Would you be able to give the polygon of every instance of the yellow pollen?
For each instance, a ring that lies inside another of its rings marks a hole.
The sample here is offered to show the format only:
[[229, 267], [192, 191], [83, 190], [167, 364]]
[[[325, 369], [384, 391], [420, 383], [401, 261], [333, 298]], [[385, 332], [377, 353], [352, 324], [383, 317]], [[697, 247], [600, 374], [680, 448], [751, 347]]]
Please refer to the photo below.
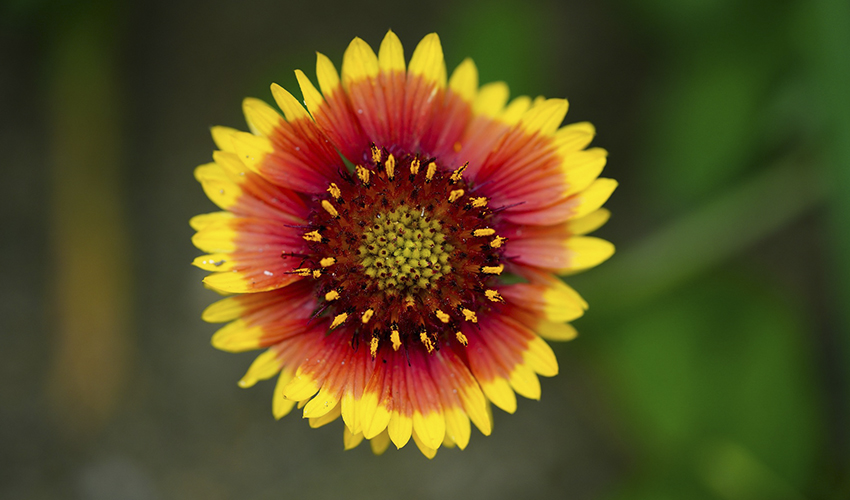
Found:
[[340, 217], [338, 211], [334, 208], [330, 202], [326, 200], [322, 200], [321, 204], [324, 210], [328, 212], [332, 217], [336, 218]]
[[364, 185], [368, 185], [369, 183], [371, 171], [363, 166], [358, 165], [356, 168], [356, 173], [358, 177]]
[[501, 247], [506, 238], [499, 236], [497, 236], [494, 240], [490, 242], [490, 246], [493, 248], [497, 248]]
[[320, 265], [323, 267], [328, 267], [336, 263], [336, 259], [332, 257], [327, 257], [320, 260]]
[[331, 330], [334, 329], [339, 326], [347, 320], [348, 314], [346, 313], [341, 313], [334, 318], [330, 327]]
[[334, 183], [330, 183], [330, 185], [327, 191], [333, 198], [339, 200], [341, 196], [341, 191], [339, 187]]
[[340, 296], [338, 292], [334, 290], [331, 290], [325, 294], [325, 300], [327, 301], [331, 301], [336, 300]]
[[370, 308], [371, 309], [369, 309], [363, 313], [361, 320], [363, 324], [364, 324], [368, 323], [374, 314], [374, 310]]
[[322, 274], [321, 270], [320, 270], [317, 269], [312, 271], [312, 275], [314, 279], [318, 279], [321, 275]]
[[464, 346], [468, 346], [468, 340], [466, 336], [460, 331], [459, 331], [457, 332], [456, 333], [456, 337], [459, 342]]
[[392, 331], [391, 329], [391, 340], [394, 351], [398, 351], [401, 345], [400, 336], [398, 330], [393, 329]]
[[418, 173], [420, 165], [420, 161], [418, 158], [414, 158], [411, 163], [410, 168], [410, 172], [412, 175], [416, 175]]
[[322, 237], [317, 229], [316, 231], [312, 231], [304, 234], [302, 238], [308, 241], [319, 242], [323, 241], [322, 240]]
[[389, 154], [387, 159], [384, 165], [389, 179], [392, 180], [394, 179], [395, 159], [393, 155]]
[[444, 323], [448, 323], [450, 320], [450, 316], [441, 310], [436, 310], [435, 313], [439, 320]]
[[460, 181], [462, 179], [462, 175], [463, 173], [466, 169], [468, 165], [468, 162], [457, 169], [453, 172], [450, 178], [452, 182], [452, 183]]
[[430, 182], [433, 178], [436, 172], [437, 167], [435, 163], [434, 162], [430, 162], [427, 167], [426, 176], [426, 181]]
[[376, 164], [381, 162], [382, 156], [381, 151], [377, 146], [373, 145], [371, 148], [372, 158], [374, 163], [376, 163]]
[[461, 197], [462, 197], [464, 193], [464, 189], [460, 189], [456, 190], [450, 191], [449, 200], [450, 203], [455, 201]]
[[485, 197], [478, 197], [476, 198], [472, 198], [472, 205], [473, 207], [478, 208], [483, 207], [487, 205], [487, 198]]
[[477, 229], [473, 231], [473, 236], [478, 237], [489, 236], [495, 233], [495, 230], [491, 228], [485, 228], [483, 229]]
[[378, 337], [372, 337], [370, 344], [370, 349], [371, 357], [374, 359], [376, 356], [377, 350], [379, 345], [379, 341]]
[[311, 269], [307, 268], [301, 268], [293, 270], [293, 272], [301, 276], [305, 277], [310, 276], [312, 272]]
[[420, 334], [420, 338], [421, 342], [425, 345], [427, 352], [430, 353], [434, 350], [434, 348], [433, 344], [426, 331], [423, 330]]
[[462, 312], [466, 321], [470, 321], [474, 323], [477, 323], [477, 318], [476, 314], [472, 311], [464, 308], [461, 312]]
[[487, 274], [491, 274], [500, 275], [504, 268], [504, 265], [500, 264], [497, 266], [486, 266], [482, 267], [481, 272]]
[[485, 295], [490, 301], [497, 302], [504, 302], [504, 301], [500, 294], [495, 290], [487, 290], [485, 291]]

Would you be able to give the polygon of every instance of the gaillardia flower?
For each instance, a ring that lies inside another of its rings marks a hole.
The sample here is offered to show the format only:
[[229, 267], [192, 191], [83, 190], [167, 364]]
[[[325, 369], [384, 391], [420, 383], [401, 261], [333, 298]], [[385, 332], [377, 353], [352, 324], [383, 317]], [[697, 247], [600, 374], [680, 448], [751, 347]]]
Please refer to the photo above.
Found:
[[559, 127], [568, 109], [566, 100], [518, 97], [509, 102], [505, 83], [479, 84], [474, 62], [465, 59], [448, 78], [439, 37], [431, 33], [419, 43], [406, 66], [402, 45], [394, 33], [388, 32], [377, 53], [357, 37], [344, 53], [341, 76], [327, 57], [317, 55], [318, 90], [303, 72], [295, 71], [306, 107], [277, 84], [270, 89], [284, 117], [262, 101], [247, 98], [243, 105], [250, 133], [217, 126], [211, 131], [219, 151], [194, 173], [211, 200], [223, 210], [193, 218], [194, 244], [204, 252], [193, 264], [212, 273], [203, 280], [210, 288], [231, 295], [205, 309], [204, 320], [228, 323], [212, 337], [214, 347], [233, 352], [264, 348], [239, 383], [243, 388], [277, 375], [272, 411], [278, 419], [298, 406], [314, 428], [342, 417], [346, 450], [368, 438], [375, 453], [413, 441], [426, 456], [433, 457], [440, 445], [467, 447], [473, 423], [486, 436], [492, 431], [491, 403], [509, 413], [516, 411], [516, 394], [539, 400], [541, 389], [538, 376], [555, 376], [559, 366], [547, 340], [570, 340], [577, 334], [568, 322], [582, 315], [588, 304], [556, 276], [593, 267], [614, 253], [611, 243], [584, 235], [602, 226], [610, 214], [602, 207], [617, 183], [598, 177], [606, 162], [606, 150], [587, 147], [595, 133], [589, 122]]

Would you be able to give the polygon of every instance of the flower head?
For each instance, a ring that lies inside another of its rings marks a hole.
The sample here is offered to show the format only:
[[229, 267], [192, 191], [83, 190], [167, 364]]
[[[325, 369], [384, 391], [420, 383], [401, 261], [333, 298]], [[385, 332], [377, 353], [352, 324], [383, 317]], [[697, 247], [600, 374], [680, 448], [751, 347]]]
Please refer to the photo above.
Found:
[[314, 428], [343, 417], [346, 449], [368, 438], [376, 454], [392, 443], [401, 448], [411, 439], [430, 458], [441, 445], [467, 447], [473, 423], [486, 436], [492, 431], [490, 403], [512, 414], [516, 408], [516, 394], [537, 400], [541, 395], [538, 375], [553, 376], [559, 371], [555, 355], [545, 340], [569, 340], [577, 334], [567, 322], [582, 315], [588, 304], [555, 275], [575, 272], [598, 264], [614, 253], [611, 243], [584, 235], [604, 224], [610, 214], [601, 207], [617, 184], [598, 177], [607, 160], [605, 150], [587, 147], [595, 133], [589, 122], [559, 127], [568, 109], [566, 100], [519, 97], [508, 103], [507, 85], [496, 82], [479, 87], [475, 65], [468, 58], [447, 78], [439, 37], [431, 33], [418, 44], [407, 66], [399, 39], [389, 31], [376, 55], [366, 42], [355, 38], [344, 54], [341, 78], [330, 60], [319, 53], [317, 67], [318, 90], [302, 71], [295, 71], [307, 109], [287, 91], [274, 84], [271, 91], [284, 117], [262, 101], [246, 98], [243, 108], [251, 133], [214, 127], [215, 162], [197, 167], [196, 176], [220, 211], [192, 218], [195, 245], [207, 253], [193, 263], [212, 273], [204, 281], [211, 288], [233, 295], [209, 306], [202, 317], [209, 322], [228, 322], [213, 337], [213, 346], [229, 352], [263, 349], [239, 384], [245, 388], [277, 375], [272, 411], [278, 419], [298, 406]]

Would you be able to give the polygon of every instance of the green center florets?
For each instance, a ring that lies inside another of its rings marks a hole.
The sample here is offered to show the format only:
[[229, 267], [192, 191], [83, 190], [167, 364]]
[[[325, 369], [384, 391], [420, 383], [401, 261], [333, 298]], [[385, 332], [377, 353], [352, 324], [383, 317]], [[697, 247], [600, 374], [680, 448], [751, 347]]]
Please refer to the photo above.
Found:
[[451, 272], [451, 267], [448, 263], [449, 255], [455, 248], [446, 242], [441, 223], [425, 216], [424, 211], [402, 205], [390, 212], [380, 213], [375, 216], [372, 226], [365, 229], [359, 251], [362, 266], [366, 275], [375, 280], [379, 289], [391, 292], [417, 288], [422, 289], [433, 288], [440, 277]]

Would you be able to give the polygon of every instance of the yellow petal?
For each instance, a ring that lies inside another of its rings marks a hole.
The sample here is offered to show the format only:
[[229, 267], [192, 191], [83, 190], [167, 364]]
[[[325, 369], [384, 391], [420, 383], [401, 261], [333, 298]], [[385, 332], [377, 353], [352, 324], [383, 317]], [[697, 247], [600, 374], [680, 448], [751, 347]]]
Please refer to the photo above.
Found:
[[409, 68], [409, 74], [422, 76], [427, 81], [435, 82], [441, 87], [446, 86], [446, 68], [441, 45], [438, 35], [435, 33], [431, 33], [423, 38], [416, 47], [411, 58]]
[[[312, 428], [318, 428], [336, 420], [340, 415], [340, 409], [338, 404], [332, 407], [328, 412], [324, 413], [320, 416], [314, 417], [309, 417], [309, 426]], [[305, 408], [305, 418], [307, 418], [306, 413], [308, 404]]]
[[478, 73], [474, 62], [468, 58], [463, 60], [453, 72], [449, 80], [449, 88], [459, 95], [465, 102], [472, 103], [476, 100], [478, 87]]
[[190, 225], [194, 230], [199, 231], [209, 225], [216, 223], [220, 223], [226, 220], [234, 218], [234, 213], [223, 211], [205, 214], [202, 214], [195, 216], [190, 219]]
[[374, 437], [370, 440], [370, 444], [372, 451], [376, 455], [382, 455], [386, 450], [390, 444], [390, 440], [386, 428], [383, 432]]
[[441, 411], [437, 412], [430, 412], [423, 414], [418, 411], [414, 411], [413, 416], [413, 425], [414, 431], [419, 437], [423, 445], [429, 448], [436, 450], [443, 441], [446, 428], [445, 423], [445, 419]]
[[535, 328], [536, 333], [541, 337], [548, 340], [557, 341], [567, 341], [572, 340], [577, 337], [578, 333], [572, 325], [568, 323], [559, 323], [547, 321], [540, 321]]
[[571, 255], [569, 267], [565, 269], [559, 270], [559, 273], [573, 273], [593, 267], [603, 262], [612, 256], [615, 252], [615, 248], [613, 244], [605, 240], [599, 238], [586, 236], [576, 236], [568, 240], [567, 244], [567, 248]]
[[563, 154], [584, 149], [592, 140], [595, 135], [595, 128], [590, 122], [580, 122], [567, 125], [561, 128], [554, 134], [553, 145], [557, 148], [559, 153]]
[[282, 363], [278, 357], [278, 353], [274, 349], [269, 349], [258, 356], [251, 365], [246, 373], [238, 383], [239, 387], [246, 388], [251, 387], [259, 381], [268, 379], [277, 374], [281, 370]]
[[261, 347], [260, 340], [264, 332], [263, 328], [257, 325], [251, 326], [241, 319], [237, 319], [218, 330], [212, 337], [212, 345], [217, 349], [228, 352], [242, 352], [257, 349]]
[[398, 71], [402, 72], [405, 71], [405, 62], [402, 44], [396, 34], [390, 30], [384, 38], [379, 49], [378, 61], [380, 70], [387, 72]]
[[584, 190], [596, 180], [604, 168], [607, 162], [607, 151], [601, 148], [592, 148], [587, 150], [569, 153], [565, 156], [561, 167], [564, 174], [567, 186], [567, 190], [565, 194], [569, 196]]
[[349, 450], [355, 448], [361, 443], [364, 438], [361, 432], [356, 433], [352, 433], [346, 426], [344, 429], [343, 441], [345, 450]]
[[200, 182], [205, 193], [209, 199], [219, 207], [226, 210], [234, 206], [243, 193], [243, 190], [229, 179], [224, 170], [217, 163], [210, 163], [196, 167], [195, 172], [196, 179]]
[[309, 118], [309, 115], [306, 110], [298, 100], [288, 91], [276, 84], [271, 84], [271, 90], [276, 103], [283, 113], [287, 121], [290, 122], [305, 118]]
[[509, 87], [503, 82], [494, 82], [483, 85], [479, 90], [473, 104], [473, 111], [477, 114], [488, 116], [494, 118], [500, 114], [504, 108], [509, 98]]
[[388, 409], [378, 402], [378, 396], [373, 393], [365, 392], [361, 400], [361, 424], [363, 428], [364, 437], [370, 440], [385, 430], [390, 420], [391, 414]]
[[411, 436], [413, 428], [413, 421], [409, 416], [403, 415], [397, 411], [393, 411], [387, 427], [388, 434], [394, 445], [399, 449], [406, 445]]
[[340, 400], [341, 414], [346, 427], [350, 429], [352, 433], [356, 434], [360, 433], [362, 434], [360, 414], [362, 410], [360, 407], [360, 401], [355, 399], [353, 392], [350, 390], [344, 390]]
[[547, 287], [543, 294], [543, 300], [545, 301], [544, 314], [549, 321], [559, 322], [570, 321], [582, 316], [584, 311], [588, 308], [588, 304], [575, 290], [568, 286], [560, 280], [556, 280], [547, 285]]
[[211, 128], [211, 133], [216, 146], [221, 150], [230, 152], [234, 151], [232, 144], [232, 139], [234, 135], [240, 131], [233, 128], [221, 126], [215, 126]]
[[297, 402], [284, 398], [284, 389], [291, 379], [293, 374], [290, 369], [282, 369], [274, 390], [272, 404], [273, 414], [276, 419], [279, 419], [291, 412]]
[[318, 83], [322, 92], [325, 96], [329, 96], [333, 92], [340, 86], [340, 79], [335, 67], [328, 57], [323, 54], [317, 52], [317, 65], [316, 70]]
[[247, 98], [243, 100], [243, 110], [249, 129], [256, 135], [269, 136], [279, 124], [281, 120], [280, 115], [266, 103], [258, 99], [252, 98]]
[[460, 408], [453, 407], [444, 409], [446, 426], [446, 438], [450, 439], [461, 449], [465, 449], [469, 442], [471, 431], [470, 420], [466, 413]]
[[357, 36], [349, 45], [344, 54], [342, 68], [342, 79], [343, 83], [346, 87], [357, 81], [377, 76], [379, 70], [378, 59], [371, 47], [364, 41]]
[[423, 443], [423, 442], [420, 438], [414, 430], [412, 437], [420, 452], [424, 454], [428, 459], [432, 459], [436, 455], [437, 449], [436, 447], [430, 447]]
[[315, 87], [308, 77], [300, 70], [296, 70], [295, 72], [297, 80], [301, 89], [304, 100], [308, 109], [311, 113], [315, 114], [320, 107], [325, 102], [321, 94]]
[[273, 151], [273, 146], [268, 138], [251, 134], [246, 132], [237, 132], [232, 137], [233, 152], [238, 156], [239, 160], [249, 168], [256, 171], [259, 164], [267, 154]]
[[245, 310], [238, 299], [235, 297], [229, 297], [213, 303], [206, 308], [202, 313], [202, 320], [212, 323], [221, 323], [233, 320], [239, 318]]
[[498, 407], [507, 412], [513, 414], [516, 410], [517, 404], [515, 394], [508, 381], [498, 376], [490, 381], [480, 381], [482, 390], [489, 400]]
[[491, 414], [488, 408], [488, 403], [486, 398], [479, 385], [460, 387], [458, 395], [460, 396], [464, 409], [473, 423], [474, 423], [481, 433], [485, 435], [490, 435], [492, 428], [492, 421]]
[[594, 231], [606, 223], [609, 219], [611, 214], [610, 211], [604, 208], [601, 208], [580, 218], [573, 219], [568, 222], [568, 229], [571, 234], [576, 235], [584, 235]]
[[232, 228], [231, 222], [236, 219], [224, 220], [217, 223], [210, 224], [201, 229], [192, 237], [192, 241], [195, 246], [203, 251], [211, 253], [226, 253], [234, 251], [236, 247], [235, 241], [238, 234]]
[[618, 185], [616, 180], [605, 178], [600, 178], [595, 181], [584, 191], [575, 196], [579, 202], [571, 218], [580, 218], [600, 208], [606, 202]]
[[223, 253], [218, 253], [214, 254], [209, 254], [196, 257], [192, 263], [195, 266], [206, 271], [221, 272], [231, 271], [233, 269], [234, 263], [229, 254]]
[[509, 377], [510, 384], [516, 393], [529, 399], [539, 400], [541, 396], [541, 387], [538, 378], [532, 369], [522, 363], [514, 367]]
[[283, 391], [284, 397], [293, 401], [304, 402], [319, 391], [319, 384], [314, 378], [307, 374], [299, 367], [294, 376], [284, 388]]
[[526, 351], [522, 354], [524, 359], [533, 371], [543, 376], [550, 377], [557, 375], [559, 370], [557, 359], [554, 353], [548, 343], [540, 337], [535, 335], [526, 347]]
[[530, 108], [532, 101], [528, 96], [519, 96], [512, 100], [499, 116], [498, 119], [503, 122], [509, 125], [514, 125], [520, 120], [526, 111]]
[[568, 110], [568, 102], [564, 99], [548, 99], [534, 106], [524, 113], [520, 121], [522, 128], [529, 134], [539, 133], [548, 136], [554, 133], [562, 122]]

